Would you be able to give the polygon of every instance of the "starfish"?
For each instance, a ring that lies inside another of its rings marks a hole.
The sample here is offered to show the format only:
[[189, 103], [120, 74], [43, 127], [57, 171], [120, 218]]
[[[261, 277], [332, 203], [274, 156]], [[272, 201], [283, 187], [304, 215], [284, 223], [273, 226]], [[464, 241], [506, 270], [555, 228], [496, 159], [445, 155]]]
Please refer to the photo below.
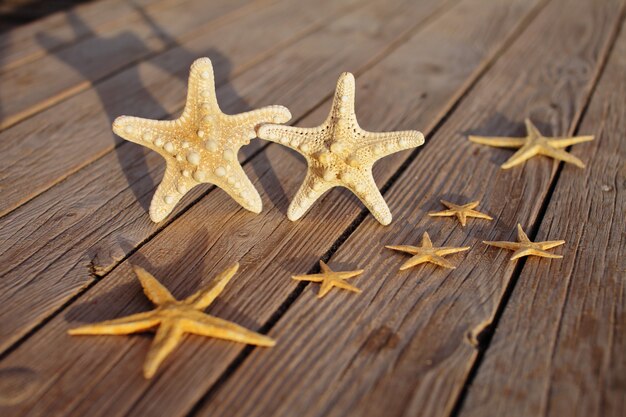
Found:
[[297, 275], [292, 277], [292, 279], [300, 281], [321, 282], [321, 286], [318, 294], [318, 298], [322, 298], [324, 296], [334, 287], [336, 287], [358, 293], [362, 291], [358, 288], [344, 281], [347, 279], [354, 277], [363, 273], [363, 270], [347, 271], [335, 271], [331, 270], [326, 263], [321, 260], [319, 261], [321, 272], [317, 274], [307, 275]]
[[544, 155], [564, 162], [573, 164], [580, 168], [584, 168], [585, 164], [578, 158], [562, 149], [575, 144], [594, 140], [594, 136], [562, 137], [553, 138], [543, 136], [529, 118], [525, 120], [527, 136], [523, 138], [505, 137], [491, 137], [469, 136], [469, 140], [476, 143], [497, 147], [514, 148], [520, 149], [501, 166], [504, 169], [508, 169], [525, 161], [537, 155]]
[[479, 205], [480, 201], [475, 201], [462, 205], [458, 205], [441, 199], [442, 204], [449, 208], [445, 210], [437, 212], [431, 212], [427, 214], [432, 217], [445, 217], [456, 216], [463, 227], [466, 226], [467, 219], [468, 217], [485, 219], [488, 220], [493, 220], [493, 218], [486, 214], [473, 209]]
[[219, 295], [238, 269], [238, 262], [218, 275], [211, 286], [192, 295], [183, 300], [176, 300], [168, 290], [158, 282], [156, 278], [142, 268], [135, 266], [134, 270], [140, 281], [146, 295], [156, 306], [154, 310], [69, 330], [69, 335], [122, 335], [146, 331], [159, 325], [155, 338], [145, 361], [143, 371], [145, 378], [151, 378], [156, 372], [159, 366], [178, 344], [182, 336], [186, 333], [212, 337], [261, 346], [275, 346], [275, 341], [268, 337], [254, 332], [228, 321], [208, 315], [202, 312]]
[[566, 242], [563, 240], [538, 242], [531, 242], [523, 230], [521, 224], [517, 225], [519, 242], [495, 241], [484, 241], [485, 244], [497, 247], [515, 251], [510, 260], [515, 260], [522, 257], [531, 255], [548, 258], [562, 258], [562, 256], [549, 253], [545, 250], [562, 245]]
[[401, 271], [423, 263], [432, 263], [439, 266], [452, 269], [457, 268], [451, 263], [442, 257], [446, 255], [469, 250], [471, 247], [434, 247], [428, 233], [424, 231], [421, 247], [402, 245], [397, 246], [387, 245], [386, 248], [404, 252], [414, 255], [400, 267]]
[[257, 125], [268, 122], [284, 123], [291, 118], [290, 112], [282, 106], [270, 106], [244, 113], [233, 115], [224, 114], [220, 109], [216, 97], [213, 68], [209, 58], [200, 58], [192, 64], [189, 77], [187, 101], [183, 113], [178, 119], [169, 121], [159, 121], [126, 116], [118, 117], [113, 124], [113, 131], [124, 139], [142, 145], [159, 153], [166, 161], [166, 169], [162, 180], [153, 197], [149, 211], [151, 219], [155, 222], [159, 222], [169, 215], [181, 198], [194, 187], [202, 183], [211, 183], [226, 191], [231, 197], [246, 209], [256, 213], [260, 212], [262, 208], [261, 198], [237, 160], [237, 153], [242, 146], [249, 144], [250, 140], [256, 137], [255, 129]]
[[308, 170], [303, 183], [288, 208], [288, 218], [293, 221], [300, 219], [319, 197], [333, 187], [342, 186], [347, 188], [359, 198], [380, 223], [387, 225], [391, 222], [392, 216], [373, 178], [372, 166], [378, 159], [399, 151], [417, 147], [424, 143], [423, 134], [417, 131], [405, 131], [381, 133], [368, 132], [361, 129], [357, 121], [354, 109], [355, 91], [355, 81], [352, 73], [343, 73], [338, 81], [330, 113], [323, 125], [312, 128], [305, 128], [268, 124], [260, 126], [257, 133], [260, 138], [279, 143], [294, 149], [305, 157], [308, 165]]

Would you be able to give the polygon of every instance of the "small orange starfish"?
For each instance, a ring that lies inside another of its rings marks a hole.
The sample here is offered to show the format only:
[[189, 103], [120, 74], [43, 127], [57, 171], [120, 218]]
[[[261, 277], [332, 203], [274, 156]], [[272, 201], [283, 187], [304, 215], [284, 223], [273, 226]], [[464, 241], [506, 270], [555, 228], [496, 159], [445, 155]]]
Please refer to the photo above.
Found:
[[452, 269], [457, 268], [451, 263], [442, 257], [446, 255], [469, 250], [471, 247], [434, 247], [428, 233], [424, 231], [421, 247], [403, 245], [395, 246], [387, 245], [386, 248], [404, 252], [414, 255], [401, 266], [399, 270], [404, 270], [423, 263], [432, 263], [439, 266]]
[[344, 281], [347, 279], [354, 277], [363, 273], [363, 270], [347, 271], [335, 271], [331, 270], [326, 263], [321, 260], [319, 261], [321, 272], [317, 274], [307, 275], [297, 275], [292, 277], [292, 279], [300, 281], [321, 282], [320, 290], [318, 294], [318, 298], [322, 298], [324, 296], [334, 287], [340, 288], [358, 293], [362, 291], [358, 288]]
[[458, 205], [441, 199], [442, 204], [449, 208], [445, 210], [437, 212], [431, 212], [427, 214], [432, 217], [445, 217], [456, 216], [463, 227], [466, 226], [467, 218], [469, 217], [489, 220], [493, 220], [493, 218], [486, 214], [473, 209], [479, 205], [480, 201], [475, 201], [462, 205]]
[[572, 164], [583, 169], [586, 165], [578, 158], [563, 150], [563, 148], [576, 144], [593, 140], [595, 136], [563, 137], [558, 138], [544, 137], [529, 118], [525, 120], [527, 132], [527, 136], [522, 138], [506, 137], [491, 137], [469, 136], [470, 141], [477, 143], [495, 147], [516, 148], [520, 149], [501, 166], [504, 169], [508, 169], [516, 165], [520, 164], [537, 155], [543, 155]]
[[485, 244], [497, 247], [515, 251], [510, 260], [515, 260], [522, 257], [531, 255], [548, 258], [562, 258], [562, 256], [549, 253], [545, 250], [562, 245], [566, 242], [563, 240], [536, 242], [531, 242], [530, 240], [523, 230], [520, 223], [518, 226], [518, 238], [519, 242], [495, 241], [484, 241]]
[[69, 335], [122, 335], [146, 331], [155, 327], [159, 326], [154, 340], [144, 364], [144, 378], [151, 378], [156, 372], [159, 366], [179, 343], [182, 336], [186, 333], [219, 338], [238, 342], [262, 346], [275, 346], [275, 341], [268, 337], [246, 329], [228, 321], [208, 315], [202, 312], [223, 290], [237, 270], [240, 264], [235, 264], [220, 274], [209, 287], [194, 294], [181, 301], [175, 299], [169, 291], [156, 280], [150, 273], [135, 265], [134, 270], [140, 281], [146, 295], [157, 307], [153, 310], [95, 324], [69, 330]]

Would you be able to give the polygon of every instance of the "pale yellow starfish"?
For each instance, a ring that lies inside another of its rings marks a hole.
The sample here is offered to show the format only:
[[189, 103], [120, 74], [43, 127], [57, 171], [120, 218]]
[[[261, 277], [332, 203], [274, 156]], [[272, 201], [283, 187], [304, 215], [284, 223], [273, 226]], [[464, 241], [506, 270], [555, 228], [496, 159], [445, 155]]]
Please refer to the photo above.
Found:
[[518, 238], [519, 242], [495, 241], [484, 241], [485, 244], [514, 251], [511, 261], [526, 256], [536, 256], [550, 258], [562, 258], [562, 256], [553, 254], [546, 251], [548, 249], [565, 244], [564, 240], [538, 242], [531, 242], [523, 230], [521, 224], [518, 224]]
[[443, 258], [443, 256], [469, 250], [471, 247], [434, 247], [428, 233], [424, 232], [422, 240], [422, 246], [420, 247], [404, 245], [396, 245], [398, 246], [389, 245], [385, 246], [386, 248], [404, 252], [414, 255], [401, 266], [399, 270], [405, 270], [414, 266], [425, 263], [432, 263], [439, 266], [452, 269], [456, 268], [452, 263]]
[[154, 310], [69, 330], [70, 335], [122, 335], [146, 331], [158, 326], [155, 338], [146, 359], [144, 366], [144, 376], [149, 379], [154, 375], [160, 365], [179, 343], [182, 336], [186, 333], [219, 338], [238, 342], [262, 346], [275, 346], [275, 341], [268, 337], [254, 332], [228, 321], [208, 315], [202, 312], [223, 290], [226, 285], [238, 269], [239, 264], [235, 264], [217, 276], [209, 287], [194, 294], [181, 301], [175, 299], [167, 289], [163, 286], [149, 273], [143, 269], [135, 266], [134, 270], [142, 285], [146, 296], [157, 306]]
[[200, 58], [193, 63], [190, 71], [187, 100], [184, 111], [178, 119], [170, 121], [159, 121], [126, 116], [118, 117], [113, 124], [113, 131], [123, 138], [154, 150], [166, 159], [166, 169], [162, 181], [153, 197], [149, 210], [151, 219], [155, 222], [161, 221], [170, 213], [181, 198], [195, 186], [202, 183], [211, 183], [223, 189], [236, 201], [245, 208], [258, 214], [262, 208], [261, 198], [242, 168], [237, 159], [238, 150], [256, 136], [255, 128], [260, 124], [269, 122], [284, 123], [291, 118], [289, 111], [281, 106], [271, 106], [235, 115], [224, 114], [220, 109], [217, 102], [212, 64], [208, 58]]
[[318, 298], [322, 298], [324, 296], [334, 287], [341, 288], [350, 291], [360, 293], [360, 289], [344, 281], [347, 279], [354, 277], [363, 273], [363, 270], [347, 271], [332, 271], [328, 265], [321, 260], [319, 261], [321, 272], [317, 274], [307, 275], [297, 275], [292, 277], [292, 279], [300, 281], [321, 282]]
[[484, 213], [474, 210], [480, 203], [480, 201], [475, 201], [461, 205], [454, 204], [445, 200], [441, 200], [441, 203], [449, 209], [437, 212], [431, 212], [427, 214], [432, 217], [445, 217], [456, 216], [462, 226], [466, 226], [467, 218], [469, 217], [489, 220], [493, 220], [493, 218]]
[[527, 136], [523, 138], [505, 137], [491, 137], [469, 136], [469, 140], [476, 143], [497, 147], [514, 148], [520, 149], [501, 166], [504, 169], [508, 169], [516, 165], [520, 164], [537, 155], [544, 155], [562, 161], [576, 165], [577, 167], [584, 168], [585, 164], [578, 158], [562, 149], [575, 144], [593, 140], [595, 136], [563, 137], [559, 137], [555, 138], [543, 136], [529, 119], [525, 120], [527, 132]]
[[372, 166], [379, 159], [390, 154], [422, 145], [424, 141], [423, 135], [417, 131], [406, 131], [383, 133], [373, 133], [362, 130], [357, 122], [354, 110], [355, 90], [354, 76], [350, 73], [343, 73], [338, 81], [330, 114], [322, 125], [312, 128], [306, 128], [269, 124], [261, 126], [257, 131], [260, 138], [283, 144], [295, 150], [304, 156], [308, 164], [308, 170], [303, 183], [288, 208], [288, 218], [293, 221], [301, 218], [317, 199], [329, 189], [339, 186], [347, 188], [359, 198], [380, 223], [387, 225], [393, 220], [388, 207], [379, 191], [372, 175]]

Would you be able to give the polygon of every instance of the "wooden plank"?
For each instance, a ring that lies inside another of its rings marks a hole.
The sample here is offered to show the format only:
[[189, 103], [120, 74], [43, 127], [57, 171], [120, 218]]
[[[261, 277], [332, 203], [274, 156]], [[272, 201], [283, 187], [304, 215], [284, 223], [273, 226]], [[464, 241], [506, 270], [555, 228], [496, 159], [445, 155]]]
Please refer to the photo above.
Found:
[[[244, 346], [190, 338], [164, 367], [160, 376], [151, 381], [142, 381], [140, 372], [132, 373], [131, 368], [141, 363], [147, 340], [128, 338], [123, 343], [69, 338], [64, 334], [69, 324], [117, 316], [147, 308], [129, 268], [130, 263], [140, 263], [152, 270], [178, 295], [186, 294], [218, 269], [236, 259], [242, 261], [242, 271], [211, 312], [252, 328], [266, 322], [296, 286], [288, 277], [290, 271], [300, 270], [329, 249], [338, 236], [359, 215], [358, 204], [349, 196], [336, 192], [320, 203], [312, 216], [298, 223], [289, 222], [284, 215], [290, 195], [295, 192], [303, 174], [303, 162], [282, 146], [271, 145], [245, 168], [261, 189], [266, 209], [258, 216], [235, 208], [225, 193], [211, 193], [134, 254], [128, 262], [122, 263], [68, 309], [53, 319], [3, 360], [1, 369], [27, 367], [35, 376], [29, 400], [18, 406], [32, 415], [64, 407], [65, 414], [94, 415], [129, 413], [134, 415], [165, 414], [184, 414], [219, 377]], [[446, 113], [497, 52], [526, 20], [535, 5], [526, 1], [487, 4], [476, 0], [464, 0], [461, 4], [426, 25], [408, 41], [408, 49], [401, 47], [359, 78], [358, 110], [360, 117], [380, 129], [406, 128], [437, 123], [434, 119]], [[354, 33], [347, 27], [384, 28], [401, 16], [416, 24], [421, 22], [403, 7], [393, 10], [388, 2], [341, 19], [324, 31], [322, 46], [334, 43], [326, 37], [333, 33]], [[331, 75], [324, 75], [324, 83], [309, 79], [309, 89], [294, 90], [311, 96], [323, 86], [324, 93], [332, 91], [337, 75], [346, 63], [339, 61], [330, 66], [313, 44], [297, 45], [289, 57], [302, 50], [318, 52], [303, 63], [312, 71], [323, 63], [330, 68]], [[397, 169], [406, 153], [377, 166], [377, 176], [385, 182]], [[329, 103], [302, 120], [302, 125], [313, 125], [323, 117]], [[246, 85], [266, 71], [260, 71], [235, 80], [236, 87]], [[408, 85], [419, 86], [421, 99], [401, 93]], [[387, 95], [399, 98], [391, 104], [396, 111], [380, 111]], [[289, 174], [275, 178], [278, 172], [301, 172], [301, 176]], [[205, 230], [198, 226], [198, 218], [211, 227]], [[373, 39], [366, 36], [370, 56]], [[407, 62], [408, 51], [412, 57], [423, 57]], [[387, 23], [383, 26], [375, 24], [378, 18]], [[348, 47], [351, 51], [359, 42], [351, 42]], [[362, 103], [375, 103], [379, 105], [363, 107]], [[286, 69], [282, 59], [278, 59], [281, 68]], [[300, 67], [296, 74], [307, 74]]]
[[[2, 105], [0, 116], [0, 129], [5, 129], [38, 112], [89, 88], [106, 77], [128, 66], [175, 46], [186, 39], [197, 36], [209, 27], [221, 25], [245, 13], [251, 13], [265, 5], [267, 0], [257, 0], [242, 9], [250, 0], [223, 0], [208, 2], [197, 0], [186, 0], [174, 7], [162, 8], [152, 15], [138, 7], [134, 13], [126, 18], [121, 18], [122, 24], [100, 34], [93, 34], [62, 49], [56, 50], [36, 60], [7, 71], [0, 72], [0, 101]], [[80, 19], [70, 13], [67, 24], [78, 32], [90, 31]], [[54, 37], [42, 32], [37, 34], [37, 40], [44, 46], [59, 43]]]
[[[155, 225], [148, 218], [145, 211], [156, 186], [153, 176], [162, 177], [163, 159], [128, 142], [84, 172], [79, 173], [39, 198], [0, 219], [0, 243], [5, 250], [0, 257], [0, 287], [12, 295], [12, 302], [0, 307], [0, 315], [7, 313], [15, 318], [0, 324], [0, 346], [4, 349], [93, 280], [90, 272], [101, 273], [111, 268], [137, 245], [158, 231], [164, 225]], [[230, 102], [221, 101], [225, 112], [247, 111], [249, 105], [273, 104], [266, 97], [269, 90], [273, 94], [291, 94], [291, 85], [285, 81], [279, 89], [273, 82], [248, 95], [239, 96], [226, 80], [260, 59], [259, 55], [273, 52], [276, 45], [286, 41], [284, 34], [302, 35], [341, 12], [349, 3], [323, 0], [307, 6], [296, 3], [275, 5], [238, 23], [249, 28], [246, 38], [238, 36], [241, 26], [226, 26], [209, 34], [234, 53], [228, 58], [216, 51], [209, 51], [215, 67], [219, 98], [229, 98]], [[101, 142], [103, 147], [110, 141], [110, 121], [127, 107], [159, 117], [180, 107], [185, 96], [187, 70], [194, 57], [204, 55], [207, 45], [205, 39], [162, 55], [157, 63], [147, 62], [145, 67], [125, 74], [105, 85], [99, 92], [106, 102], [117, 106], [102, 115], [97, 93], [91, 92], [91, 106], [81, 106], [93, 119], [84, 114], [60, 123], [76, 129], [75, 134], [94, 128], [94, 140]], [[325, 53], [338, 66], [340, 62], [362, 65], [369, 61], [372, 51], [384, 49], [404, 28], [401, 22], [392, 22], [374, 43], [364, 39], [361, 32], [346, 35], [339, 29], [328, 29], [322, 40], [341, 39], [351, 43], [352, 51], [334, 57], [335, 43], [329, 42]], [[436, 1], [416, 7], [415, 14], [428, 14], [439, 7]], [[309, 86], [311, 101], [323, 99], [329, 92]], [[289, 72], [283, 71], [284, 80], [297, 79], [303, 67], [292, 67]], [[266, 71], [276, 71], [276, 65], [271, 61], [259, 67], [253, 78]], [[202, 192], [200, 187], [177, 210], [183, 210]], [[98, 142], [86, 142], [78, 135], [75, 140], [83, 140], [82, 149], [96, 147]], [[69, 144], [65, 152], [84, 155], [80, 149]], [[144, 88], [138, 73], [142, 73], [146, 85], [152, 86], [150, 95]], [[295, 46], [283, 53], [289, 57], [299, 52]], [[335, 76], [332, 68], [323, 73], [327, 79]], [[265, 36], [267, 24], [272, 25], [275, 30]], [[120, 103], [119, 96], [128, 97], [132, 102]], [[299, 45], [318, 47], [304, 39]], [[291, 109], [302, 114], [308, 109], [303, 107]], [[61, 141], [63, 137], [60, 131], [53, 139]], [[249, 39], [259, 39], [259, 44], [250, 44]], [[319, 13], [319, 6], [324, 6], [325, 13]], [[166, 73], [154, 68], [169, 68]], [[121, 216], [119, 207], [127, 207]], [[17, 300], [23, 296], [25, 305]], [[43, 296], [47, 302], [40, 305]]]
[[608, 417], [626, 416], [626, 361], [623, 356], [626, 351], [626, 273], [624, 225], [626, 221], [626, 174], [624, 163], [626, 159], [626, 108], [623, 103], [626, 92], [626, 31], [622, 30], [579, 131], [596, 134], [596, 142], [573, 147], [572, 152], [586, 161], [588, 167], [583, 171], [565, 165], [538, 232], [538, 241], [561, 236], [567, 239], [563, 260], [549, 263], [526, 262], [476, 376], [469, 389], [460, 416], [517, 415]]
[[[345, 0], [329, 6], [307, 4], [298, 8], [284, 0], [240, 18], [237, 24], [213, 27], [210, 23], [203, 34], [145, 62], [132, 66], [113, 77], [97, 84], [93, 88], [51, 108], [12, 128], [0, 133], [0, 154], [6, 163], [0, 173], [0, 191], [4, 192], [0, 204], [0, 217], [113, 149], [120, 140], [111, 133], [111, 123], [116, 116], [134, 111], [134, 115], [152, 118], [162, 118], [180, 110], [184, 96], [178, 93], [185, 89], [189, 65], [196, 57], [208, 55], [213, 59], [218, 85], [224, 84], [228, 77], [232, 78], [284, 47], [319, 28], [329, 16], [340, 15], [358, 4], [358, 0]], [[284, 32], [267, 31], [265, 24], [284, 28]], [[298, 11], [297, 19], [292, 22], [288, 13]], [[225, 88], [231, 99], [237, 100], [236, 93]], [[247, 38], [241, 36], [241, 27], [246, 27]], [[227, 56], [223, 51], [232, 51]]]
[[[57, 13], [28, 24], [20, 26], [7, 32], [0, 34], [0, 54], [2, 71], [15, 67], [47, 54], [50, 49], [56, 49], [72, 43], [89, 35], [90, 31], [75, 32], [67, 23], [68, 16], [72, 14], [82, 20], [85, 24], [84, 28], [98, 33], [105, 26], [116, 23], [119, 18], [135, 12], [135, 7], [139, 6], [148, 11], [156, 10], [163, 4], [171, 4], [170, 0], [134, 0], [131, 4], [124, 0], [99, 0], [99, 1], [79, 5], [67, 11]], [[59, 42], [48, 45], [48, 49], [44, 48], [37, 40], [37, 34], [43, 32], [47, 33]]]
[[[195, 415], [298, 416], [404, 416], [408, 415], [449, 416], [478, 352], [474, 342], [492, 320], [514, 268], [508, 252], [487, 247], [479, 241], [515, 238], [515, 223], [533, 226], [557, 165], [541, 158], [530, 161], [522, 168], [505, 171], [498, 166], [510, 156], [510, 151], [477, 147], [466, 140], [468, 131], [505, 135], [522, 133], [524, 116], [529, 115], [548, 133], [571, 133], [586, 101], [621, 15], [620, 2], [604, 2], [601, 8], [595, 1], [552, 1], [478, 84], [386, 194], [397, 220], [385, 229], [369, 216], [334, 254], [329, 264], [336, 269], [367, 269], [360, 278], [350, 281], [364, 291], [358, 295], [341, 291], [318, 300], [316, 285], [302, 285], [303, 292], [293, 294], [294, 302], [269, 333], [279, 341], [276, 347], [269, 350], [254, 349], [218, 388], [209, 393]], [[423, 231], [429, 231], [435, 244], [445, 246], [473, 246], [469, 253], [451, 258], [458, 266], [456, 270], [437, 269], [431, 265], [404, 272], [397, 272], [404, 258], [384, 248], [384, 244], [418, 244]], [[497, 220], [490, 222], [473, 221], [464, 230], [453, 220], [434, 220], [424, 214], [439, 207], [439, 198], [464, 201], [482, 199], [481, 206]], [[289, 273], [303, 273], [315, 265], [313, 259], [304, 269], [284, 271], [282, 279], [286, 285]], [[533, 259], [528, 264], [541, 262], [541, 268], [550, 268], [551, 261]], [[572, 38], [585, 40], [570, 47]]]

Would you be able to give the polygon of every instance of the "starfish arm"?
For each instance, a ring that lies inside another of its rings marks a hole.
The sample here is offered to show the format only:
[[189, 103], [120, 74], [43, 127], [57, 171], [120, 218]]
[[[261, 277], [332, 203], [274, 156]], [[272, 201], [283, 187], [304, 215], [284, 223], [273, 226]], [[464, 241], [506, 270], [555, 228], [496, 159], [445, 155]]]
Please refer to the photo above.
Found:
[[526, 118], [525, 121], [525, 126], [529, 137], [533, 137], [535, 138], [540, 137], [543, 135], [541, 133], [531, 120], [530, 118]]
[[359, 293], [363, 291], [357, 287], [346, 282], [341, 280], [336, 280], [332, 282], [334, 286], [342, 289], [358, 293]]
[[343, 280], [344, 279], [349, 279], [357, 276], [362, 274], [365, 270], [355, 270], [353, 271], [346, 271], [334, 272], [335, 275], [339, 278]]
[[469, 247], [443, 247], [437, 248], [436, 254], [442, 256], [466, 251], [470, 249], [471, 247], [467, 246]]
[[559, 149], [567, 147], [576, 144], [590, 141], [594, 140], [594, 136], [577, 136], [579, 137], [561, 138], [552, 138], [548, 139], [549, 145], [555, 148]]
[[583, 161], [571, 154], [563, 150], [550, 147], [542, 147], [539, 153], [545, 156], [568, 163], [570, 163], [580, 168], [585, 168]]
[[520, 249], [521, 245], [517, 242], [497, 241], [483, 241], [483, 243], [487, 245], [505, 249], [512, 250], [516, 250]]
[[176, 125], [176, 121], [161, 121], [129, 116], [119, 116], [114, 121], [112, 127], [114, 133], [122, 138], [126, 140], [143, 146], [157, 152], [165, 158], [174, 160], [172, 156], [162, 148], [162, 144], [171, 137]]
[[472, 142], [476, 143], [490, 146], [495, 147], [514, 148], [518, 148], [523, 146], [526, 142], [526, 138], [499, 137], [490, 137], [476, 136], [470, 135], [468, 139]]
[[144, 269], [138, 266], [133, 266], [133, 269], [143, 288], [145, 294], [156, 306], [176, 301], [170, 292], [152, 275]]
[[265, 346], [270, 347], [275, 345], [275, 341], [267, 336], [254, 332], [232, 322], [198, 312], [184, 322], [184, 327], [187, 332], [199, 335], [213, 337], [243, 343], [260, 346]]
[[174, 349], [178, 344], [183, 334], [183, 330], [181, 326], [177, 324], [166, 322], [162, 322], [157, 331], [145, 361], [143, 370], [145, 379], [151, 378], [156, 372], [158, 368], [163, 361]]
[[371, 173], [371, 170], [367, 174], [359, 175], [359, 181], [355, 184], [348, 185], [348, 187], [361, 201], [368, 209], [375, 218], [383, 225], [389, 225], [392, 220], [392, 215], [387, 204], [379, 190]]
[[323, 273], [331, 273], [333, 272], [329, 266], [322, 260], [319, 261], [320, 271]]
[[355, 91], [355, 80], [353, 74], [345, 72], [340, 75], [337, 83], [332, 104], [331, 111], [327, 120], [328, 122], [335, 117], [350, 118], [356, 122], [354, 115]]
[[313, 274], [309, 275], [298, 275], [292, 276], [292, 279], [299, 281], [320, 282], [324, 281], [324, 274]]
[[456, 215], [456, 211], [454, 210], [442, 210], [444, 211], [433, 212], [429, 212], [428, 215], [432, 217], [445, 217], [454, 216]]
[[230, 125], [239, 127], [250, 133], [246, 139], [256, 137], [257, 133], [256, 132], [260, 126], [269, 123], [285, 123], [290, 120], [291, 114], [286, 107], [278, 105], [273, 105], [234, 115], [227, 115], [226, 118]]
[[164, 220], [174, 210], [176, 206], [186, 193], [196, 186], [198, 183], [190, 179], [180, 175], [175, 162], [168, 158], [166, 161], [166, 168], [163, 177], [152, 198], [149, 210], [150, 217], [153, 222], [158, 223]]
[[287, 213], [288, 220], [294, 221], [298, 220], [306, 213], [319, 197], [333, 186], [332, 184], [318, 177], [309, 170], [303, 182], [290, 204]]
[[181, 121], [191, 122], [193, 124], [197, 124], [202, 115], [210, 115], [221, 114], [216, 95], [215, 88], [214, 74], [212, 64], [209, 58], [204, 57], [196, 60], [191, 66], [188, 81], [188, 88], [186, 105], [180, 118]]
[[245, 172], [243, 168], [238, 162], [231, 164], [226, 174], [220, 177], [216, 175], [212, 176], [209, 181], [213, 183], [223, 190], [234, 200], [245, 209], [254, 213], [260, 213], [262, 210], [262, 200], [257, 190]]
[[413, 246], [405, 245], [385, 245], [386, 248], [394, 250], [408, 253], [413, 254], [415, 254], [419, 252], [419, 248]]
[[433, 247], [432, 242], [428, 233], [429, 232], [424, 232], [423, 236], [422, 237], [422, 246], [426, 248], [431, 248]]
[[141, 332], [149, 329], [157, 325], [160, 321], [155, 315], [153, 311], [149, 311], [135, 314], [128, 316], [71, 329], [67, 332], [71, 335], [121, 335]]
[[363, 132], [363, 146], [358, 149], [355, 154], [357, 161], [375, 161], [381, 158], [397, 152], [418, 147], [424, 144], [424, 137], [422, 133], [418, 131], [400, 131], [396, 132], [386, 132], [382, 133], [368, 132]]
[[537, 242], [541, 247], [542, 250], [544, 250], [556, 247], [562, 245], [566, 243], [565, 240], [554, 240], [556, 241], [551, 241]]
[[317, 298], [322, 298], [329, 293], [333, 286], [331, 280], [327, 280], [325, 279], [321, 281], [321, 283], [320, 288], [318, 293]]
[[553, 254], [544, 250], [538, 249], [531, 249], [530, 255], [547, 258], [555, 259], [559, 259], [563, 258], [563, 255]]
[[429, 262], [448, 269], [455, 269], [456, 267], [455, 265], [441, 256], [437, 255], [432, 255], [428, 261]]
[[508, 169], [513, 167], [524, 162], [529, 159], [538, 154], [538, 149], [534, 146], [523, 146], [508, 159], [501, 167], [503, 169]]
[[401, 265], [399, 269], [402, 271], [423, 263], [430, 262], [432, 258], [431, 257], [430, 255], [424, 255], [426, 254], [422, 255], [416, 255], [412, 257], [406, 261]]
[[236, 273], [239, 267], [239, 263], [235, 263], [235, 264], [222, 271], [218, 276], [214, 278], [208, 287], [188, 297], [183, 302], [194, 307], [196, 310], [202, 310], [209, 306], [221, 293]]
[[324, 125], [311, 128], [305, 128], [275, 124], [263, 124], [257, 128], [257, 134], [260, 139], [266, 140], [284, 145], [295, 150], [305, 156], [307, 156], [312, 152], [311, 138], [318, 137], [321, 133]]
[[462, 226], [465, 227], [467, 222], [467, 216], [465, 212], [464, 211], [460, 211], [456, 213], [456, 216]]
[[521, 224], [518, 223], [517, 228], [518, 236], [518, 240], [521, 242], [526, 243], [530, 243], [530, 240], [527, 235], [524, 231], [521, 225]]
[[466, 216], [476, 218], [484, 219], [488, 220], [492, 220], [494, 219], [490, 216], [484, 213], [474, 210], [470, 210], [472, 209], [465, 211]]

